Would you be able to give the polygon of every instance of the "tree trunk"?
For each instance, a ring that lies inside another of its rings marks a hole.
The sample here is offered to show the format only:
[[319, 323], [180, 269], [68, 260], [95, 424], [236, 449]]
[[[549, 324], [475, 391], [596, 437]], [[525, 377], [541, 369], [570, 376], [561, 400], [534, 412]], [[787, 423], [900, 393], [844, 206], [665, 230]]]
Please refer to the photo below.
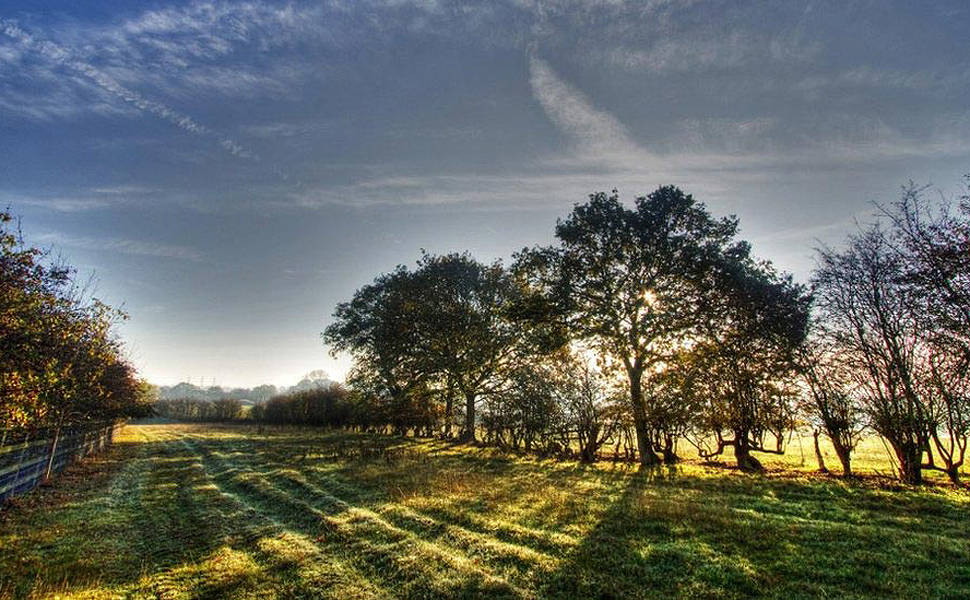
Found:
[[905, 483], [917, 485], [922, 483], [922, 469], [921, 464], [922, 452], [918, 444], [903, 444], [895, 448], [899, 463], [900, 473], [900, 480]]
[[954, 485], [960, 485], [959, 471], [959, 467], [955, 465], [948, 468], [946, 472], [950, 480]]
[[655, 466], [660, 464], [660, 457], [654, 452], [650, 430], [646, 416], [646, 411], [641, 384], [642, 369], [634, 368], [628, 370], [632, 408], [633, 408], [634, 425], [636, 433], [640, 464], [644, 466]]
[[676, 454], [674, 447], [674, 436], [666, 435], [664, 439], [663, 454], [663, 459], [665, 464], [670, 465], [676, 464], [679, 460], [679, 458]]
[[848, 477], [852, 475], [851, 468], [851, 450], [847, 447], [840, 443], [833, 441], [833, 445], [842, 466], [843, 476]]
[[470, 392], [465, 394], [466, 398], [465, 425], [462, 434], [462, 442], [476, 443], [476, 434], [475, 427], [476, 423], [475, 414], [475, 404], [476, 396], [474, 392]]
[[760, 462], [750, 454], [751, 450], [746, 433], [743, 435], [736, 435], [734, 446], [734, 452], [738, 467], [741, 471], [750, 473], [764, 471], [763, 467]]
[[823, 455], [820, 448], [819, 439], [820, 435], [820, 431], [816, 429], [817, 430], [813, 430], [814, 446], [814, 450], [818, 465], [819, 472], [824, 473], [829, 473], [829, 471], [825, 464]]
[[445, 438], [450, 438], [452, 431], [453, 409], [453, 398], [451, 392], [449, 391], [446, 396], [445, 421], [444, 432]]

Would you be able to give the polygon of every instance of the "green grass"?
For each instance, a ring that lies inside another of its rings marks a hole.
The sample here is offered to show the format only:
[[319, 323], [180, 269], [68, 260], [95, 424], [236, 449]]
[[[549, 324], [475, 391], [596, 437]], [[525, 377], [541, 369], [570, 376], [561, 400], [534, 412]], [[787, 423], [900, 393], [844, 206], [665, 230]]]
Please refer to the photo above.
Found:
[[[0, 597], [155, 598], [747, 598], [970, 598], [970, 491], [937, 484], [918, 489], [902, 487], [874, 477], [850, 482], [810, 474], [797, 451], [761, 477], [690, 463], [676, 469], [640, 472], [630, 465], [603, 463], [592, 467], [504, 455], [493, 450], [453, 446], [445, 443], [291, 428], [259, 434], [253, 428], [163, 424], [128, 426], [111, 452], [73, 467], [51, 486], [26, 495], [0, 515]], [[877, 453], [859, 463], [880, 471]]]

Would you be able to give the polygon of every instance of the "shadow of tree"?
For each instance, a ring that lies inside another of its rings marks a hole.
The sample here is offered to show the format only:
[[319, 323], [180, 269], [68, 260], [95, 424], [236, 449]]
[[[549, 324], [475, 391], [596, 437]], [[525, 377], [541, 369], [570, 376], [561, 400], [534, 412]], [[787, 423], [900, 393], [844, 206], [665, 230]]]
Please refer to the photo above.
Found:
[[[575, 550], [548, 579], [536, 584], [546, 598], [599, 598], [603, 599], [652, 597], [661, 598], [680, 596], [690, 587], [692, 597], [727, 597], [753, 594], [757, 588], [756, 577], [739, 566], [727, 562], [713, 566], [710, 554], [704, 556], [691, 542], [682, 540], [676, 531], [677, 521], [669, 510], [651, 510], [656, 502], [644, 503], [644, 497], [648, 489], [662, 486], [678, 477], [675, 469], [651, 468], [641, 470], [630, 476], [619, 495], [601, 516], [598, 522]], [[705, 575], [707, 585], [698, 586], [698, 575]]]

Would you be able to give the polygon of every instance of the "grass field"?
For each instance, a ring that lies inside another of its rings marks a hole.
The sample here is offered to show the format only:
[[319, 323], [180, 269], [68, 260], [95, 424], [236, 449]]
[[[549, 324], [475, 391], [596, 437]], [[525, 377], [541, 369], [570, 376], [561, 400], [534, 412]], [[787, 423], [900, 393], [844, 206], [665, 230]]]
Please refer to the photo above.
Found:
[[[970, 598], [970, 492], [939, 484], [919, 489], [897, 487], [876, 478], [852, 482], [810, 475], [796, 450], [787, 469], [756, 477], [696, 464], [646, 473], [624, 464], [580, 465], [506, 456], [491, 450], [456, 447], [445, 443], [294, 429], [258, 433], [251, 427], [158, 424], [127, 426], [112, 451], [74, 467], [51, 486], [29, 494], [0, 514], [0, 597], [284, 598], [745, 598]], [[868, 459], [878, 469], [877, 448]]]

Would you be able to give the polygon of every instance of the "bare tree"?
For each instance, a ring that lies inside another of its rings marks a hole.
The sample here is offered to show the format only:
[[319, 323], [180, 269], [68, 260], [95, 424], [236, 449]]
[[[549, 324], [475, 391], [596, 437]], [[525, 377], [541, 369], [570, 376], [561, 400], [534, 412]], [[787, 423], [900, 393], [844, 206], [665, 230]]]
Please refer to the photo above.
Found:
[[[927, 349], [922, 384], [922, 392], [926, 403], [927, 427], [926, 431], [927, 443], [932, 445], [926, 448], [927, 461], [922, 468], [944, 471], [953, 483], [959, 483], [959, 470], [964, 465], [970, 432], [970, 383], [967, 376], [968, 363], [959, 355], [934, 354], [933, 349]], [[934, 455], [938, 458], [941, 464], [937, 465]]]
[[823, 337], [813, 336], [802, 351], [800, 357], [800, 370], [807, 387], [807, 402], [803, 408], [813, 426], [814, 447], [820, 470], [827, 472], [819, 445], [819, 436], [823, 431], [830, 441], [839, 459], [844, 477], [851, 475], [851, 454], [861, 439], [865, 428], [865, 419], [847, 367]]
[[926, 337], [907, 295], [907, 285], [904, 280], [904, 263], [882, 226], [875, 224], [849, 237], [847, 248], [840, 252], [825, 248], [818, 251], [818, 266], [813, 277], [816, 304], [820, 312], [823, 333], [844, 357], [852, 378], [860, 393], [870, 424], [891, 446], [899, 465], [901, 480], [919, 484], [922, 480], [922, 455], [925, 448], [928, 414], [919, 392], [918, 379], [921, 341]]
[[923, 467], [944, 472], [957, 483], [970, 435], [970, 375], [967, 370], [970, 365], [970, 195], [963, 195], [956, 207], [944, 199], [934, 203], [926, 199], [927, 188], [910, 184], [904, 187], [899, 201], [882, 211], [891, 220], [893, 246], [903, 265], [903, 280], [908, 289], [907, 300], [924, 333], [924, 346], [920, 354], [921, 364], [920, 390], [925, 402], [928, 422], [925, 438], [927, 461]]

